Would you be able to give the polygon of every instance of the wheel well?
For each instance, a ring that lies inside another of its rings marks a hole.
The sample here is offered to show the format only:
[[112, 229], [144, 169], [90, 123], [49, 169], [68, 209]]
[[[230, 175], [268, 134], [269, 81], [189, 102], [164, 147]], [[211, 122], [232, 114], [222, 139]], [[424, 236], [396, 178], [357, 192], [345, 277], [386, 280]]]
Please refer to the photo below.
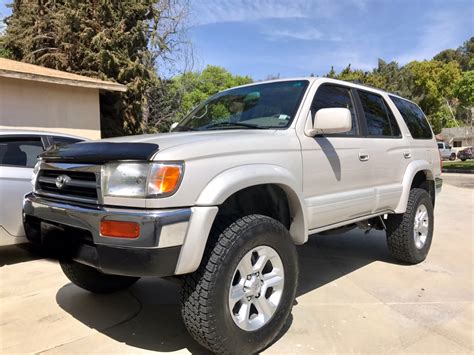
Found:
[[410, 190], [414, 188], [420, 188], [426, 190], [430, 196], [432, 201], [433, 207], [435, 203], [435, 185], [433, 179], [429, 178], [432, 176], [431, 172], [422, 170], [417, 172], [414, 177], [411, 185]]
[[290, 209], [287, 196], [284, 190], [276, 184], [263, 184], [246, 188], [239, 191], [230, 196], [219, 208], [218, 216], [235, 216], [239, 217], [251, 214], [259, 214], [267, 216], [279, 221], [289, 230], [291, 223]]

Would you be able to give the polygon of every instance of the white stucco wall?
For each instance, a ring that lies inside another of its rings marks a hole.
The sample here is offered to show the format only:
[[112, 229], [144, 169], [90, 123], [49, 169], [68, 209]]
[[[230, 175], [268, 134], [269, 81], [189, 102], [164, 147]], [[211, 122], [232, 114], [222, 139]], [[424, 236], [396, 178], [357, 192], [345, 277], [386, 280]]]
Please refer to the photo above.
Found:
[[38, 82], [34, 81], [0, 77], [0, 129], [27, 129], [44, 130], [75, 135], [93, 139], [99, 139], [101, 135], [100, 130], [100, 117], [99, 94], [98, 89], [94, 89]]

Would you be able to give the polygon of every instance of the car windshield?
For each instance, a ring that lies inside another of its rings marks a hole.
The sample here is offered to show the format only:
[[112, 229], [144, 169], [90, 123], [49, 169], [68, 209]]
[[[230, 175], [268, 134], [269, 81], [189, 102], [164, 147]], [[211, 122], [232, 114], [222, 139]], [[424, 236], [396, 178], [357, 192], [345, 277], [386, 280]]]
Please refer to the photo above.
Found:
[[290, 125], [296, 113], [301, 100], [309, 82], [305, 80], [298, 81], [285, 81], [254, 85], [232, 89], [217, 94], [198, 106], [176, 126], [175, 131], [200, 130], [246, 129], [266, 129], [285, 128]]

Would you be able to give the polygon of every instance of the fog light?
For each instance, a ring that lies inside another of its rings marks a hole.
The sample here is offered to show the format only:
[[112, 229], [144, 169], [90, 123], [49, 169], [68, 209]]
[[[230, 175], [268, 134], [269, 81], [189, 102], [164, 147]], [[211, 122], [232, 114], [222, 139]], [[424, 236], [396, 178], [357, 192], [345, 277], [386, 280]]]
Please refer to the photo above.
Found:
[[140, 234], [140, 227], [138, 223], [134, 222], [115, 221], [107, 220], [102, 220], [100, 226], [100, 232], [101, 236], [107, 237], [124, 238], [129, 238], [131, 239], [138, 238]]

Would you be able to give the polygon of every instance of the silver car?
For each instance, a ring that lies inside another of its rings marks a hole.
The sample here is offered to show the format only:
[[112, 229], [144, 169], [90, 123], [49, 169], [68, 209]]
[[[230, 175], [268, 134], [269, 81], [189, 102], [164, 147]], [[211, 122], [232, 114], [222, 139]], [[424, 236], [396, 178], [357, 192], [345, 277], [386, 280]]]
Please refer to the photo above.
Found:
[[0, 246], [26, 242], [22, 221], [22, 200], [24, 195], [32, 190], [31, 180], [33, 171], [38, 155], [54, 144], [63, 143], [69, 144], [84, 141], [84, 138], [59, 133], [35, 131], [23, 130], [0, 130], [0, 201], [2, 202], [0, 206]]

